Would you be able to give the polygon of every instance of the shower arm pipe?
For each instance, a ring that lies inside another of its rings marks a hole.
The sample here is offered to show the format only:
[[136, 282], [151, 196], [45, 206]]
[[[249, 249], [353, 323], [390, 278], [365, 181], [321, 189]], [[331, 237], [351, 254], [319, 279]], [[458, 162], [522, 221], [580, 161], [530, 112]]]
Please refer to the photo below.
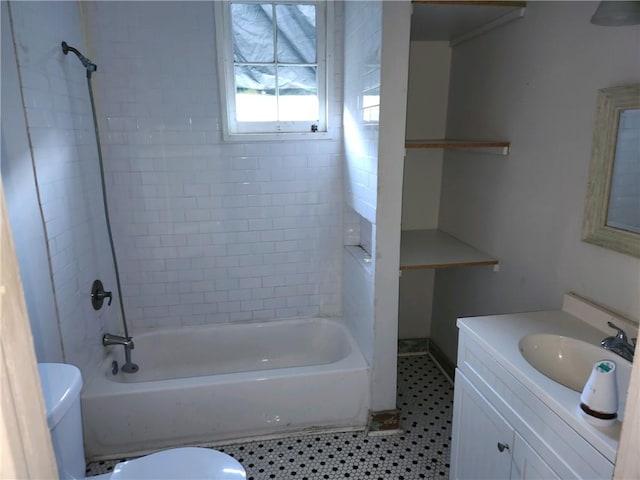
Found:
[[107, 199], [103, 157], [102, 153], [100, 135], [99, 131], [92, 85], [91, 80], [91, 73], [97, 71], [97, 66], [76, 49], [76, 48], [69, 46], [64, 40], [61, 45], [63, 53], [66, 55], [70, 52], [76, 54], [87, 71], [87, 83], [89, 92], [94, 130], [96, 140], [102, 191], [102, 195], [104, 211], [112, 259], [114, 267], [119, 303], [125, 337], [130, 339], [122, 297], [122, 292], [118, 265], [113, 238]]
[[97, 71], [97, 65], [95, 64], [89, 59], [83, 55], [80, 51], [73, 47], [68, 45], [64, 40], [61, 44], [63, 53], [66, 55], [70, 52], [74, 53], [79, 59], [86, 70], [87, 78], [90, 78], [93, 72]]
[[75, 53], [78, 57], [82, 59], [86, 59], [86, 57], [80, 53], [77, 49], [73, 47], [68, 45], [64, 40], [61, 44], [62, 50], [65, 55], [67, 55], [69, 51]]

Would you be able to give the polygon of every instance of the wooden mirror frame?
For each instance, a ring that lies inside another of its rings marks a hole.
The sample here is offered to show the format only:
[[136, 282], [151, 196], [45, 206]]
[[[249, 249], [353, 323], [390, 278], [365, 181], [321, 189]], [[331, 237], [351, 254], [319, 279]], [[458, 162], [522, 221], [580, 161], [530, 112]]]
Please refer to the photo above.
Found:
[[628, 109], [640, 109], [640, 84], [607, 88], [598, 90], [596, 120], [594, 129], [591, 158], [582, 236], [581, 240], [632, 256], [640, 258], [640, 234], [612, 227], [606, 224], [609, 203], [611, 180], [615, 159], [618, 130], [618, 124], [621, 112]]

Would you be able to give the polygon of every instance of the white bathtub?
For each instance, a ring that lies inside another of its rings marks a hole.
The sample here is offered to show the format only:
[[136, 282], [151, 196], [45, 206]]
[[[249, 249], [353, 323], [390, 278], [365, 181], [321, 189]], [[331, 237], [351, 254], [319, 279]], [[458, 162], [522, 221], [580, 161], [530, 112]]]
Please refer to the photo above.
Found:
[[[133, 360], [141, 367], [137, 374], [111, 373], [112, 356], [108, 358], [95, 378], [85, 380], [82, 401], [86, 456], [91, 460], [146, 452], [169, 446], [212, 443], [316, 428], [361, 427], [365, 425], [370, 404], [368, 367], [347, 329], [336, 321], [324, 318], [313, 318], [250, 324], [230, 324], [162, 330], [134, 335]], [[114, 350], [120, 364], [123, 356], [120, 347]]]

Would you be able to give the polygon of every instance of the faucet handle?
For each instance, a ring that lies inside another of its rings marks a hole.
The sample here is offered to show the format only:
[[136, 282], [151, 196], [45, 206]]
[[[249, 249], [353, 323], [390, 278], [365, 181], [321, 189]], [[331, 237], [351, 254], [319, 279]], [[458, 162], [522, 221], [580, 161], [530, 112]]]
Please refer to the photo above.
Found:
[[105, 291], [102, 282], [99, 280], [95, 280], [92, 285], [91, 294], [91, 301], [94, 309], [99, 310], [103, 305], [104, 300], [108, 298], [108, 305], [110, 306], [112, 302], [112, 291]]
[[618, 331], [614, 337], [625, 343], [629, 343], [628, 338], [625, 332], [620, 328], [616, 325], [609, 321], [610, 322], [607, 322], [609, 327]]

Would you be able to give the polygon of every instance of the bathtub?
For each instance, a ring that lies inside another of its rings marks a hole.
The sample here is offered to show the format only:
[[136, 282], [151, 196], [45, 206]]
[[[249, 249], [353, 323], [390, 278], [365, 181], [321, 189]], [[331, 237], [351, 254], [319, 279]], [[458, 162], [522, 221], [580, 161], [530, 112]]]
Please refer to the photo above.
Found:
[[339, 322], [326, 318], [313, 318], [275, 321], [263, 323], [229, 324], [160, 330], [134, 335], [133, 361], [141, 367], [136, 374], [112, 373], [112, 360], [122, 360], [122, 347], [116, 347], [93, 378], [87, 380], [81, 396], [86, 457], [92, 460], [144, 453], [166, 447], [193, 444], [214, 444], [229, 441], [317, 429], [364, 427], [370, 403], [368, 366], [347, 329]]

